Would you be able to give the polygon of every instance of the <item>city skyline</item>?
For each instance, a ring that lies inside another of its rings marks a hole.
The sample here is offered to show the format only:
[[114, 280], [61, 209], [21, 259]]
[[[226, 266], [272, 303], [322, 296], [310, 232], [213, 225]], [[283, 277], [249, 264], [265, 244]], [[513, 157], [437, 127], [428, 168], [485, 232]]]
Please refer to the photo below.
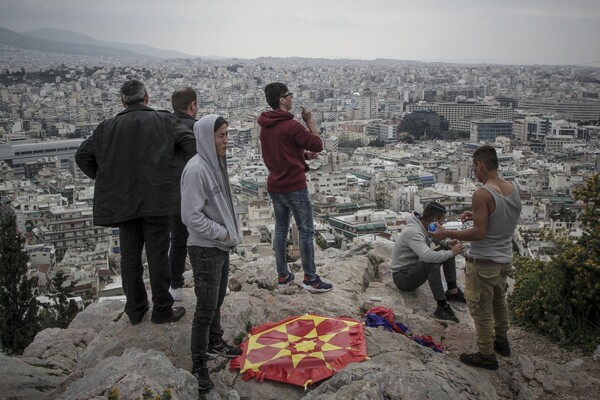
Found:
[[64, 29], [84, 34], [103, 41], [142, 44], [199, 56], [217, 56], [234, 58], [287, 57], [370, 59], [383, 58], [432, 62], [519, 64], [546, 64], [600, 66], [600, 5], [597, 1], [579, 0], [568, 3], [538, 0], [519, 2], [511, 0], [497, 4], [484, 1], [461, 0], [449, 3], [438, 0], [418, 2], [379, 0], [368, 2], [350, 0], [342, 2], [321, 2], [309, 0], [297, 5], [266, 0], [240, 3], [229, 0], [192, 2], [183, 0], [132, 2], [123, 3], [109, 0], [84, 6], [77, 0], [58, 0], [51, 2], [27, 0], [9, 4], [8, 0], [0, 0], [0, 25], [19, 33], [44, 28]]

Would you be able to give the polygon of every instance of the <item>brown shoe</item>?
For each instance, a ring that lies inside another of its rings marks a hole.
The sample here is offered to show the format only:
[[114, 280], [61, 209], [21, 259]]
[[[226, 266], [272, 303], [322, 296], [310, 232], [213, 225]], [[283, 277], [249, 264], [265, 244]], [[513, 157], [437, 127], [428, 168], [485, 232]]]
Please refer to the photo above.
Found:
[[159, 324], [175, 322], [179, 321], [185, 314], [186, 311], [184, 307], [172, 307], [171, 313], [164, 316], [158, 316], [153, 314], [150, 320], [154, 323]]
[[484, 368], [490, 370], [496, 370], [500, 367], [497, 361], [496, 355], [493, 353], [489, 355], [484, 355], [478, 352], [476, 353], [464, 353], [460, 355], [460, 361], [470, 366], [480, 368]]

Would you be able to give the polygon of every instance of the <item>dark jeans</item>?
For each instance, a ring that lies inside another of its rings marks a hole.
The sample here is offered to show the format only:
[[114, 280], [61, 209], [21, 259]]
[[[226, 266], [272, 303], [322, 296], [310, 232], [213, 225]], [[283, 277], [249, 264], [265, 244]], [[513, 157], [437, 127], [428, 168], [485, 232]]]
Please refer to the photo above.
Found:
[[[446, 300], [445, 293], [442, 282], [440, 267], [440, 263], [426, 263], [419, 260], [415, 265], [404, 267], [398, 271], [393, 273], [393, 279], [395, 284], [400, 290], [407, 291], [413, 291], [428, 281], [435, 300], [438, 301]], [[455, 256], [443, 262], [442, 265], [446, 282], [456, 282], [456, 269]]]
[[313, 210], [309, 194], [307, 189], [303, 189], [298, 191], [283, 194], [279, 193], [269, 193], [273, 203], [275, 220], [275, 231], [273, 239], [273, 246], [275, 255], [278, 277], [287, 277], [289, 273], [286, 258], [287, 239], [290, 223], [290, 215], [293, 215], [299, 231], [299, 247], [302, 265], [304, 273], [309, 280], [314, 280], [316, 276], [316, 268], [314, 258], [314, 237]]
[[171, 285], [172, 289], [182, 288], [184, 284], [184, 279], [183, 274], [185, 270], [185, 263], [187, 252], [187, 240], [189, 236], [186, 225], [182, 222], [180, 213], [176, 213], [171, 218], [169, 258], [169, 262], [172, 276]]
[[145, 244], [152, 293], [153, 311], [153, 316], [167, 316], [171, 313], [173, 299], [169, 292], [169, 287], [171, 280], [171, 273], [168, 267], [169, 230], [169, 217], [165, 216], [140, 218], [124, 222], [119, 225], [119, 229], [121, 249], [121, 273], [123, 289], [126, 297], [125, 312], [132, 321], [140, 320], [148, 308], [148, 298], [143, 279], [144, 268], [141, 261], [142, 251]]
[[208, 344], [218, 344], [221, 340], [223, 332], [220, 323], [220, 309], [226, 293], [229, 269], [229, 252], [220, 249], [195, 246], [189, 246], [188, 251], [192, 267], [194, 280], [196, 299], [196, 307], [192, 326], [191, 347], [193, 370], [197, 369], [200, 365], [208, 359], [206, 355]]

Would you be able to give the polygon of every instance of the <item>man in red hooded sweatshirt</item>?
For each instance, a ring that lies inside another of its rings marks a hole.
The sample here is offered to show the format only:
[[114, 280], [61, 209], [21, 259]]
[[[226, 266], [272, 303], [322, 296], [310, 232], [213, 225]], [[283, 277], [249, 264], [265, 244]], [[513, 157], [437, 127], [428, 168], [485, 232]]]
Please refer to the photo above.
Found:
[[317, 131], [310, 111], [302, 108], [302, 118], [309, 130], [294, 119], [294, 115], [289, 111], [292, 109], [293, 95], [283, 83], [276, 82], [268, 84], [265, 88], [265, 97], [272, 111], [263, 112], [257, 120], [261, 128], [260, 137], [263, 160], [269, 171], [267, 189], [273, 203], [275, 218], [275, 232], [273, 241], [278, 277], [278, 286], [286, 286], [294, 280], [294, 274], [288, 270], [286, 256], [286, 243], [290, 222], [290, 215], [293, 214], [299, 233], [299, 244], [304, 276], [301, 286], [313, 293], [326, 292], [332, 289], [332, 284], [323, 282], [317, 274], [314, 258], [314, 237], [313, 210], [307, 186], [305, 173], [310, 169], [304, 160], [317, 158], [317, 152], [323, 151], [323, 145]]

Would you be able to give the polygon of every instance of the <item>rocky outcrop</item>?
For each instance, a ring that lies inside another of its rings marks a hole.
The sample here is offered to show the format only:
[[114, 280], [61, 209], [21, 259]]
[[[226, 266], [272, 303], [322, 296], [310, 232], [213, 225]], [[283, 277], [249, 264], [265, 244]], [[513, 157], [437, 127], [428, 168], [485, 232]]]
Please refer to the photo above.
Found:
[[[244, 382], [238, 373], [229, 371], [227, 359], [217, 359], [209, 363], [215, 390], [205, 395], [207, 399], [455, 399], [538, 398], [549, 393], [559, 394], [570, 388], [586, 388], [590, 393], [599, 388], [600, 384], [577, 360], [561, 365], [541, 358], [533, 358], [518, 354], [500, 360], [501, 368], [498, 372], [482, 371], [465, 366], [456, 359], [461, 352], [474, 350], [474, 327], [465, 305], [452, 305], [461, 322], [457, 324], [437, 321], [430, 317], [436, 306], [427, 284], [412, 293], [400, 293], [391, 282], [389, 263], [392, 245], [378, 243], [361, 246], [347, 252], [331, 249], [317, 254], [317, 267], [320, 275], [335, 285], [333, 292], [312, 295], [294, 284], [284, 289], [276, 289], [274, 258], [270, 257], [247, 263], [234, 261], [231, 268], [230, 286], [232, 290], [221, 309], [225, 340], [240, 341], [251, 327], [306, 313], [314, 313], [326, 316], [344, 316], [359, 319], [366, 309], [379, 305], [393, 309], [398, 320], [410, 327], [412, 333], [430, 335], [446, 347], [442, 355], [419, 345], [402, 335], [371, 328], [365, 329], [369, 359], [361, 363], [351, 364], [328, 380], [315, 385], [308, 390], [276, 382]], [[52, 329], [40, 332], [21, 358], [0, 357], [0, 398], [106, 399], [110, 390], [117, 387], [121, 399], [140, 398], [145, 387], [159, 394], [169, 387], [173, 399], [198, 399], [195, 380], [191, 374], [190, 334], [195, 304], [193, 288], [185, 288], [183, 305], [188, 312], [181, 321], [173, 324], [156, 325], [150, 322], [148, 314], [141, 324], [133, 326], [123, 312], [123, 304], [119, 302], [95, 303], [79, 314], [66, 330]], [[459, 286], [463, 284], [464, 274], [459, 270]], [[372, 302], [372, 297], [381, 298], [381, 302]], [[499, 381], [503, 390], [497, 391]]]

